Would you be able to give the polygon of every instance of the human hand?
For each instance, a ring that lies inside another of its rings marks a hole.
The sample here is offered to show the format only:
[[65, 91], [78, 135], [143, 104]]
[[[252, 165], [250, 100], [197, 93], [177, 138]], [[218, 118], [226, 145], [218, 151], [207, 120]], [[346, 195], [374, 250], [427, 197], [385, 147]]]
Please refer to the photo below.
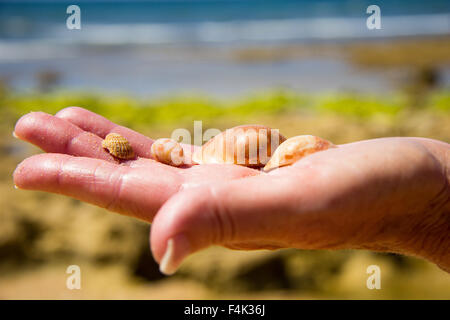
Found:
[[[187, 166], [182, 169], [169, 166], [151, 159], [150, 151], [153, 140], [127, 128], [115, 124], [101, 116], [81, 108], [72, 107], [61, 110], [54, 116], [40, 112], [36, 112], [25, 115], [17, 122], [14, 133], [16, 137], [36, 145], [47, 153], [33, 156], [23, 161], [17, 168], [14, 174], [15, 185], [22, 189], [33, 189], [62, 194], [103, 207], [109, 210], [134, 217], [151, 223], [154, 216], [165, 201], [180, 190], [197, 185], [213, 183], [258, 174], [258, 171], [239, 166], [229, 166], [223, 167], [219, 165]], [[101, 146], [103, 139], [110, 132], [118, 133], [127, 138], [137, 156], [134, 160], [124, 161], [120, 163]], [[184, 152], [188, 158], [195, 147], [184, 145]]]
[[[448, 269], [450, 265], [449, 250], [449, 192], [448, 179], [449, 145], [437, 141], [413, 138], [390, 138], [357, 142], [314, 154], [297, 162], [293, 166], [277, 169], [268, 174], [235, 165], [201, 165], [183, 169], [169, 167], [148, 159], [152, 140], [123, 127], [118, 127], [101, 117], [79, 108], [70, 108], [61, 111], [54, 117], [40, 113], [27, 115], [19, 121], [16, 127], [16, 135], [41, 147], [44, 151], [63, 153], [34, 156], [24, 161], [15, 172], [15, 182], [20, 188], [41, 190], [64, 194], [151, 222], [154, 216], [151, 235], [151, 246], [155, 259], [161, 263], [161, 271], [172, 274], [187, 255], [214, 244], [239, 249], [278, 248], [289, 247], [309, 249], [337, 249], [352, 248], [396, 252], [424, 257]], [[111, 131], [119, 133], [127, 138], [140, 158], [118, 165], [100, 146], [102, 138]]]
[[347, 144], [311, 155], [288, 167], [279, 168], [273, 172], [231, 181], [226, 181], [179, 192], [165, 203], [156, 216], [152, 226], [151, 241], [153, 254], [169, 273], [174, 271], [186, 255], [211, 245], [218, 244], [237, 249], [280, 248], [325, 249], [364, 249], [393, 252], [417, 256], [431, 260], [447, 271], [450, 267], [450, 169], [450, 149], [448, 144], [428, 139], [412, 138], [385, 138]]

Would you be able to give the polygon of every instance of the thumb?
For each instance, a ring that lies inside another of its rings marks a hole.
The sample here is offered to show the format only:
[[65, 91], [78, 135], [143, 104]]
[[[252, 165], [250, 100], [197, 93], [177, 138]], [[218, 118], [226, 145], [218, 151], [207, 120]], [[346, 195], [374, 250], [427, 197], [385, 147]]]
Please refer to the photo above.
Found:
[[[181, 191], [166, 202], [158, 212], [152, 224], [150, 240], [153, 256], [160, 264], [160, 271], [165, 274], [173, 274], [188, 255], [211, 245], [225, 245], [236, 248], [244, 249], [285, 247], [289, 240], [289, 235], [293, 229], [294, 212], [298, 210], [298, 206], [292, 206], [294, 196], [298, 196], [299, 188], [292, 188], [292, 179], [262, 175], [249, 178], [236, 180], [212, 186], [205, 186], [187, 189]], [[296, 190], [296, 195], [285, 190]]]
[[150, 242], [153, 255], [156, 261], [160, 262], [160, 271], [167, 275], [173, 274], [181, 263], [189, 254], [207, 247], [212, 244], [220, 242], [225, 229], [229, 230], [230, 226], [217, 215], [218, 204], [212, 190], [206, 187], [199, 187], [182, 191], [178, 193], [167, 201], [159, 211], [156, 216], [151, 226]]

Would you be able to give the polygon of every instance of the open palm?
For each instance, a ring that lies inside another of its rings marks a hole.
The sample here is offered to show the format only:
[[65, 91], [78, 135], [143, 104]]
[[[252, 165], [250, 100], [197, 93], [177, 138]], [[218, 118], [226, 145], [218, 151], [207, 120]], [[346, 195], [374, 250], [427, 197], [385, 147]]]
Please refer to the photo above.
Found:
[[[14, 131], [15, 136], [39, 147], [47, 153], [27, 158], [16, 171], [16, 186], [26, 189], [37, 189], [67, 195], [105, 208], [112, 211], [132, 216], [151, 223], [153, 218], [160, 207], [173, 195], [184, 188], [241, 178], [260, 173], [258, 171], [240, 166], [229, 165], [225, 166], [217, 165], [187, 166], [183, 168], [172, 167], [158, 162], [152, 159], [150, 151], [153, 140], [132, 130], [115, 124], [101, 116], [84, 109], [76, 107], [71, 107], [62, 110], [54, 116], [40, 112], [34, 112], [26, 115], [19, 120]], [[100, 145], [106, 135], [112, 132], [118, 133], [127, 138], [134, 150], [137, 157], [133, 160], [119, 162]], [[186, 157], [190, 156], [195, 147], [184, 145]]]
[[[266, 173], [236, 165], [199, 165], [183, 168], [171, 167], [151, 160], [150, 149], [153, 140], [129, 129], [119, 126], [100, 116], [84, 109], [72, 107], [63, 110], [54, 116], [43, 113], [30, 113], [19, 120], [15, 129], [15, 136], [38, 146], [48, 153], [30, 157], [20, 164], [14, 174], [15, 184], [22, 189], [32, 189], [64, 194], [108, 209], [153, 223], [151, 234], [152, 252], [158, 262], [170, 252], [170, 263], [163, 268], [168, 273], [172, 273], [187, 255], [213, 244], [239, 249], [273, 248], [290, 247], [313, 249], [365, 248], [373, 250], [397, 252], [425, 257], [447, 268], [450, 264], [450, 243], [448, 239], [449, 187], [446, 167], [441, 160], [450, 158], [448, 144], [427, 139], [409, 138], [388, 138], [356, 142], [313, 154], [289, 166]], [[120, 163], [101, 147], [102, 140], [110, 132], [118, 133], [127, 138], [137, 155], [136, 159]], [[184, 145], [185, 152], [189, 157], [195, 147]]]

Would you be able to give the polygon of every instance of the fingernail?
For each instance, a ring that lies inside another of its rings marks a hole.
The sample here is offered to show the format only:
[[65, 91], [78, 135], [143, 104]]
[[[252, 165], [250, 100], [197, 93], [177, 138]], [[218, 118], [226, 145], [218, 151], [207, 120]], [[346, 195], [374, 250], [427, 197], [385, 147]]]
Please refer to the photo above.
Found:
[[167, 241], [166, 250], [160, 263], [160, 272], [166, 275], [171, 275], [175, 273], [179, 267], [184, 258], [188, 256], [190, 249], [189, 243], [187, 239], [184, 235], [181, 234], [171, 238]]
[[17, 139], [18, 139], [18, 137], [15, 132], [16, 131], [13, 131], [12, 136]]

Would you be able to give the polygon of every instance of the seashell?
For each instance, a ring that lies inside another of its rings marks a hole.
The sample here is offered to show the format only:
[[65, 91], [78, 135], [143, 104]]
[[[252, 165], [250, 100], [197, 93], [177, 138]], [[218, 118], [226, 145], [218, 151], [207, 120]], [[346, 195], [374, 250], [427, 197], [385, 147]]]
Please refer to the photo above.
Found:
[[302, 158], [316, 152], [322, 151], [336, 146], [330, 142], [326, 140], [316, 136], [310, 135], [302, 135], [298, 136], [292, 137], [282, 143], [275, 151], [272, 157], [262, 170], [266, 172], [279, 167], [286, 166], [290, 165]]
[[102, 142], [102, 147], [108, 150], [110, 154], [117, 158], [122, 159], [130, 159], [134, 158], [134, 152], [132, 148], [127, 139], [119, 134], [115, 133], [109, 133]]
[[280, 134], [278, 130], [260, 125], [244, 125], [232, 128], [222, 132], [210, 140], [194, 153], [192, 157], [193, 162], [199, 164], [207, 164], [211, 163], [224, 164], [236, 164], [255, 168], [262, 167], [267, 163], [273, 152], [286, 138]]
[[179, 166], [184, 164], [184, 152], [182, 147], [176, 140], [166, 138], [162, 138], [154, 141], [151, 147], [151, 154], [154, 159], [160, 162], [173, 166]]

